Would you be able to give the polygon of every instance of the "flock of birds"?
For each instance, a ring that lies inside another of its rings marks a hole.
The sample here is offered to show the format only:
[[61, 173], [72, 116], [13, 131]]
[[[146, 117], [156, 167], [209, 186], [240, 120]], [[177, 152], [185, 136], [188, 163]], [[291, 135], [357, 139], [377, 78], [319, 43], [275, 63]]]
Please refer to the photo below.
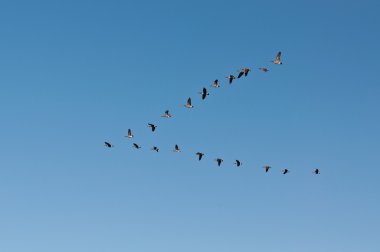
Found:
[[[230, 85], [231, 85], [234, 79], [239, 79], [243, 76], [247, 76], [251, 69], [246, 67], [239, 70], [237, 77], [231, 74], [224, 78], [227, 78]], [[282, 65], [281, 56], [281, 52], [278, 52], [276, 57], [274, 61], [270, 61], [277, 65]], [[209, 94], [205, 86], [200, 93], [203, 101]], [[192, 104], [191, 98], [189, 97], [186, 104], [184, 106], [189, 109], [194, 107]], [[155, 132], [157, 125], [148, 122], [148, 126], [152, 132]], [[131, 129], [128, 129], [127, 135], [124, 137], [132, 139], [134, 136]], [[167, 118], [171, 118], [172, 116], [167, 109], [161, 117]], [[224, 161], [222, 158], [216, 158], [215, 160], [218, 166], [220, 167]], [[211, 87], [216, 88], [220, 87], [218, 79], [217, 78], [211, 86]], [[201, 152], [197, 152], [196, 155], [200, 162], [205, 154]], [[179, 153], [181, 150], [177, 143], [174, 147], [173, 152]], [[112, 148], [115, 146], [108, 141], [104, 142], [104, 143], [107, 148]], [[243, 163], [239, 160], [235, 160], [234, 164], [239, 168]], [[265, 172], [267, 173], [272, 167], [268, 165], [263, 166]], [[141, 147], [138, 143], [133, 143], [132, 147], [136, 149], [140, 149]], [[267, 72], [270, 70], [265, 67], [260, 67], [259, 70], [263, 72]], [[156, 145], [151, 148], [152, 151], [159, 152], [159, 149]], [[319, 175], [320, 171], [318, 168], [313, 170], [313, 174]], [[289, 169], [283, 169], [282, 172], [284, 175], [289, 173]]]

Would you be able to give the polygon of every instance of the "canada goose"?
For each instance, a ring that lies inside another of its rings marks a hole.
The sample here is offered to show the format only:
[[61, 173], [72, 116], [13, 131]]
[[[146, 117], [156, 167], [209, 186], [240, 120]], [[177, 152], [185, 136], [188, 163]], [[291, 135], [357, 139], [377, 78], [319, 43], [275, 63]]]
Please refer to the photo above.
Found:
[[198, 152], [195, 154], [198, 155], [198, 160], [200, 161], [204, 155], [204, 153]]
[[227, 78], [229, 80], [229, 84], [232, 84], [232, 82], [235, 78], [235, 76], [234, 75], [230, 75], [224, 78]]
[[268, 68], [262, 67], [258, 69], [264, 72], [268, 72], [270, 70]]
[[218, 166], [220, 166], [223, 161], [223, 159], [219, 158], [215, 159], [215, 161], [216, 161]]
[[244, 70], [242, 69], [238, 71], [240, 72], [239, 73], [237, 77], [239, 79], [243, 76], [244, 72]]
[[213, 85], [210, 86], [214, 88], [219, 88], [220, 86], [218, 82], [218, 79], [216, 79], [213, 84]]
[[137, 149], [140, 149], [142, 147], [138, 145], [139, 144], [133, 143], [133, 147]]
[[181, 152], [181, 151], [178, 145], [176, 143], [175, 148], [173, 151], [178, 153]]
[[244, 76], [247, 76], [250, 70], [249, 68], [244, 68], [240, 70], [239, 71], [238, 79], [242, 77], [244, 73]]
[[191, 103], [191, 98], [188, 98], [187, 103], [188, 104], [184, 105], [185, 107], [189, 108], [193, 108], [194, 107]]
[[264, 168], [266, 173], [268, 172], [271, 167], [272, 166], [266, 165], [262, 168]]
[[237, 160], [236, 160], [234, 164], [238, 167], [242, 165], [241, 161]]
[[284, 174], [286, 174], [290, 171], [288, 169], [284, 169], [282, 172]]
[[112, 144], [108, 142], [104, 142], [105, 146], [109, 148], [112, 148], [114, 146]]
[[320, 173], [319, 169], [318, 168], [314, 170], [314, 173], [317, 175], [321, 174]]
[[274, 59], [273, 63], [278, 65], [281, 64], [282, 64], [281, 59], [281, 51], [279, 51], [277, 55], [275, 61]]
[[164, 115], [162, 117], [168, 118], [172, 117], [170, 113], [169, 114], [169, 110], [166, 110]]
[[155, 146], [153, 146], [152, 150], [158, 152], [159, 152], [159, 148]]
[[128, 133], [127, 136], [124, 137], [132, 138], [135, 136], [133, 135], [131, 129], [128, 129]]
[[209, 96], [209, 93], [207, 93], [207, 89], [204, 87], [201, 93], [202, 95], [202, 100], [204, 100], [205, 99], [208, 94]]
[[153, 132], [154, 132], [157, 126], [153, 124], [149, 123], [148, 122], [148, 127], [150, 127], [152, 131]]

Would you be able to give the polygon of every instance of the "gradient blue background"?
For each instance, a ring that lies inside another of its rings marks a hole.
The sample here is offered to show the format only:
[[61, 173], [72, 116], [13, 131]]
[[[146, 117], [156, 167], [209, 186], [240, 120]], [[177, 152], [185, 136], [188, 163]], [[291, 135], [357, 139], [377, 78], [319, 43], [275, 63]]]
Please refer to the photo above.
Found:
[[[0, 140], [0, 252], [163, 251], [268, 251], [317, 252], [321, 251], [378, 252], [380, 231], [379, 170], [380, 154], [379, 22], [379, 1], [87, 1], [4, 1], [0, 1]], [[229, 86], [223, 77], [246, 65], [253, 68], [253, 73]], [[199, 90], [212, 83], [218, 77], [223, 87], [211, 92], [205, 101], [200, 100]], [[275, 66], [270, 63], [280, 49], [283, 53], [283, 65]], [[182, 106], [191, 95], [195, 109], [187, 110]], [[157, 132], [153, 135], [146, 126], [149, 121], [158, 124]], [[135, 132], [133, 141], [123, 138], [129, 127]], [[160, 117], [167, 108], [174, 117], [167, 120]], [[213, 159], [219, 156], [226, 160], [220, 169]], [[244, 165], [238, 169], [232, 165], [235, 158], [241, 159]], [[266, 175], [261, 167], [269, 163], [274, 169]], [[197, 162], [196, 151], [206, 152], [204, 160]], [[103, 141], [111, 141], [116, 148], [106, 150]], [[257, 67], [270, 66], [271, 72], [261, 73]], [[160, 153], [149, 151], [153, 143], [160, 147]], [[144, 147], [138, 151], [131, 148], [132, 141]], [[171, 152], [177, 142], [183, 153]], [[312, 175], [312, 169], [321, 168], [321, 176]], [[280, 171], [286, 167], [292, 171], [284, 177]]]

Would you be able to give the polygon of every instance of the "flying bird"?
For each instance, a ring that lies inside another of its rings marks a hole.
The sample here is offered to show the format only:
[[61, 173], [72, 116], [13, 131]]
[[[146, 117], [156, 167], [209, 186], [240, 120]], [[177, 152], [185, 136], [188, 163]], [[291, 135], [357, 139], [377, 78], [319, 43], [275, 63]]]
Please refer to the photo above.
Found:
[[237, 160], [236, 160], [234, 164], [238, 167], [242, 165], [241, 161]]
[[124, 137], [132, 138], [135, 136], [133, 135], [131, 129], [128, 129], [128, 133], [127, 136]]
[[235, 76], [234, 75], [230, 75], [224, 78], [227, 78], [229, 80], [229, 84], [232, 84], [232, 82], [235, 78]]
[[277, 55], [275, 61], [274, 59], [273, 63], [278, 65], [281, 64], [282, 64], [281, 59], [281, 51], [279, 51]]
[[166, 110], [163, 116], [162, 117], [168, 118], [172, 117], [170, 113], [169, 114], [169, 110]]
[[142, 147], [138, 145], [139, 144], [133, 143], [133, 147], [137, 149], [140, 149]]
[[193, 108], [194, 107], [191, 103], [191, 98], [188, 98], [187, 103], [188, 104], [184, 105], [185, 107], [189, 108]]
[[153, 133], [157, 127], [156, 125], [149, 123], [148, 122], [148, 127], [150, 127], [152, 131]]
[[173, 151], [179, 153], [181, 151], [178, 145], [176, 143], [175, 148]]
[[223, 159], [219, 158], [215, 159], [215, 161], [216, 161], [218, 166], [220, 166], [223, 161]]
[[202, 90], [201, 95], [202, 93], [202, 100], [204, 100], [205, 99], [208, 94], [209, 96], [209, 93], [207, 93], [207, 89], [204, 87]]
[[264, 72], [268, 72], [270, 70], [268, 68], [262, 67], [258, 69]]
[[281, 172], [284, 174], [290, 173], [289, 172], [289, 170], [287, 169], [285, 169]]
[[266, 165], [262, 168], [264, 168], [266, 173], [268, 172], [271, 167], [272, 166]]
[[321, 174], [320, 173], [319, 169], [318, 168], [314, 170], [314, 173], [317, 175]]
[[198, 155], [198, 160], [200, 161], [204, 155], [204, 153], [198, 152], [195, 154]]
[[105, 146], [109, 148], [112, 148], [114, 146], [112, 144], [108, 142], [104, 142]]
[[250, 70], [249, 68], [244, 68], [240, 70], [239, 71], [238, 79], [242, 77], [243, 75], [246, 76], [247, 76]]
[[218, 79], [216, 79], [213, 84], [213, 85], [210, 86], [214, 88], [219, 88], [220, 86], [218, 82]]
[[159, 148], [155, 146], [153, 146], [152, 150], [158, 152], [159, 152]]

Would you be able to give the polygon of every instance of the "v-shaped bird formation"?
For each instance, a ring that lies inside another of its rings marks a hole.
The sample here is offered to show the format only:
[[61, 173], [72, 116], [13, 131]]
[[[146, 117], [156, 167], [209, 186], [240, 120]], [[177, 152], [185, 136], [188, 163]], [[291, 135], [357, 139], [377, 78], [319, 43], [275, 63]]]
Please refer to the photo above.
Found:
[[[251, 69], [246, 67], [239, 69], [237, 77], [231, 74], [225, 77], [228, 81], [228, 84], [231, 85], [235, 79], [240, 79], [243, 77], [247, 77]], [[281, 56], [281, 52], [278, 52], [275, 59], [270, 62], [276, 65], [282, 65]], [[211, 95], [204, 86], [202, 90], [199, 94], [201, 94], [201, 99], [205, 100], [208, 95]], [[191, 97], [189, 97], [184, 107], [189, 109], [194, 108]], [[214, 159], [218, 167], [220, 167], [224, 161], [222, 158], [218, 157]], [[221, 87], [217, 78], [214, 82], [210, 87], [215, 88], [219, 88]], [[154, 133], [158, 126], [152, 123], [148, 123], [148, 127], [152, 130]], [[233, 164], [237, 167], [241, 167], [243, 164], [239, 159], [235, 159]], [[205, 155], [205, 154], [201, 152], [194, 153], [196, 154], [198, 160], [201, 161]], [[134, 135], [131, 129], [128, 129], [127, 133], [126, 138], [134, 138]], [[172, 116], [167, 109], [161, 117], [166, 118], [171, 118]], [[172, 151], [176, 153], [180, 153], [181, 149], [177, 143]], [[265, 73], [269, 72], [269, 68], [265, 67], [260, 67], [257, 69]], [[139, 144], [133, 142], [132, 147], [138, 150], [142, 148]], [[263, 166], [265, 173], [268, 173], [272, 167], [268, 165]], [[104, 143], [107, 148], [112, 148], [115, 146], [111, 143], [106, 141]], [[289, 169], [285, 168], [280, 172], [285, 175], [290, 173]], [[318, 175], [320, 174], [320, 170], [318, 168], [313, 170], [313, 174]], [[159, 152], [159, 148], [156, 146], [152, 146], [151, 149], [152, 151]]]

